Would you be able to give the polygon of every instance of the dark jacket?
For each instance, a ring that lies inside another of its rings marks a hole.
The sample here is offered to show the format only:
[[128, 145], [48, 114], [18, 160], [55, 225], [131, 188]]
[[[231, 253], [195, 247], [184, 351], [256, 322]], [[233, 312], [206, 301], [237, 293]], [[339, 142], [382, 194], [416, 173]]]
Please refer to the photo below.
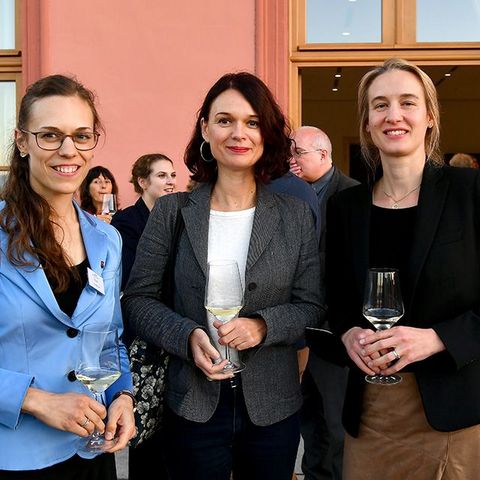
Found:
[[[424, 172], [419, 198], [412, 250], [404, 283], [405, 315], [397, 324], [423, 328], [433, 328], [446, 346], [446, 350], [409, 366], [416, 375], [427, 419], [433, 428], [442, 431], [452, 431], [480, 424], [480, 171], [445, 167], [441, 168], [427, 165]], [[332, 198], [328, 208], [327, 259], [326, 275], [328, 314], [331, 327], [338, 336], [357, 325], [367, 329], [372, 327], [361, 314], [366, 271], [369, 266], [369, 235], [372, 192], [362, 184], [344, 191]], [[364, 375], [355, 365], [350, 371], [344, 410], [344, 424], [349, 434], [357, 436], [362, 407], [363, 390], [365, 386]], [[396, 232], [385, 232], [385, 242]]]
[[122, 271], [121, 290], [123, 290], [129, 277], [135, 258], [137, 246], [146, 224], [150, 213], [141, 196], [135, 204], [122, 210], [117, 212], [113, 217], [111, 223], [120, 233], [123, 241], [122, 252]]

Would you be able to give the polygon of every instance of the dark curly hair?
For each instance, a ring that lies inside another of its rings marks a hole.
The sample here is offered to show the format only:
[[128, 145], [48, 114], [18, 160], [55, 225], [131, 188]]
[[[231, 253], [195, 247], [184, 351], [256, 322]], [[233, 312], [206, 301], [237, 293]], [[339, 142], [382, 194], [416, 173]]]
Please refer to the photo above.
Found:
[[264, 150], [262, 155], [255, 165], [254, 170], [255, 176], [258, 181], [265, 183], [286, 173], [289, 168], [288, 161], [291, 154], [291, 141], [290, 137], [291, 129], [288, 122], [267, 86], [256, 76], [247, 72], [225, 74], [214, 84], [208, 92], [198, 113], [193, 133], [185, 152], [184, 159], [186, 166], [192, 174], [191, 179], [198, 182], [212, 182], [216, 180], [217, 174], [217, 166], [216, 161], [206, 162], [201, 158], [200, 147], [203, 141], [201, 123], [202, 119], [208, 122], [211, 106], [215, 99], [226, 90], [233, 89], [239, 92], [248, 102], [259, 117], [259, 124], [264, 144]]

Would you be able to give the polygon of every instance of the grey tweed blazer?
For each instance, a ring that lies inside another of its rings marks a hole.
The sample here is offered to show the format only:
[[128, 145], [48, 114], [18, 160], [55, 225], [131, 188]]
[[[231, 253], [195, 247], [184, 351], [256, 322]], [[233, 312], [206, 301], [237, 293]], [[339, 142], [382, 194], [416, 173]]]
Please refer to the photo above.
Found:
[[[261, 316], [267, 324], [267, 334], [263, 343], [257, 347], [241, 352], [240, 357], [247, 367], [242, 373], [243, 392], [249, 416], [253, 423], [261, 426], [273, 424], [296, 412], [301, 404], [297, 358], [295, 344], [303, 336], [305, 327], [317, 325], [324, 312], [317, 241], [311, 212], [306, 204], [289, 196], [272, 193], [259, 186], [245, 275], [245, 305], [239, 316]], [[195, 328], [207, 329], [207, 318], [204, 306], [211, 185], [204, 184], [189, 194], [181, 193], [160, 197], [152, 211], [138, 247], [136, 258], [122, 301], [124, 319], [136, 334], [172, 353], [167, 384], [167, 403], [175, 413], [191, 421], [205, 422], [213, 415], [218, 403], [220, 392], [220, 382], [208, 382], [205, 376], [192, 360], [188, 343], [189, 336]], [[177, 214], [179, 195], [190, 195], [181, 211], [186, 225], [179, 241], [175, 267], [175, 287], [174, 312], [160, 301], [161, 285]]]

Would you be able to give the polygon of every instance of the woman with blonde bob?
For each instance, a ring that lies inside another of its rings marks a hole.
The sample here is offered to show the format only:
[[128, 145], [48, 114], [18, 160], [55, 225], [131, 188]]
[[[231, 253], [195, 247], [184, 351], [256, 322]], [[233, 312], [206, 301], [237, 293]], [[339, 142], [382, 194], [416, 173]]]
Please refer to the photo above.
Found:
[[[480, 451], [480, 218], [480, 175], [476, 172], [442, 166], [439, 150], [439, 110], [435, 88], [430, 78], [419, 67], [400, 59], [391, 59], [367, 73], [360, 82], [358, 97], [362, 151], [375, 179], [370, 185], [359, 185], [339, 193], [329, 203], [326, 261], [327, 300], [331, 327], [341, 338], [351, 361], [351, 365], [344, 409], [344, 425], [347, 431], [344, 460], [344, 478], [357, 480], [381, 477], [387, 479], [472, 479], [478, 476], [477, 458]], [[406, 314], [392, 328], [376, 332], [362, 314], [362, 304], [367, 270], [373, 266], [398, 270]], [[366, 383], [365, 374], [392, 374], [401, 372], [402, 381], [395, 385], [377, 385]]]

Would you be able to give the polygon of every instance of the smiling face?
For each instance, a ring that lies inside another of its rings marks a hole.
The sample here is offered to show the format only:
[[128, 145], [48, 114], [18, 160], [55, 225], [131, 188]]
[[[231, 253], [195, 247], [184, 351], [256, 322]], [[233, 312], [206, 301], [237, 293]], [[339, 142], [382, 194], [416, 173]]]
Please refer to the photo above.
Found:
[[398, 70], [393, 70], [385, 73], [373, 80], [368, 90], [368, 121], [365, 129], [370, 133], [372, 141], [379, 150], [382, 160], [397, 157], [413, 157], [421, 161], [425, 161], [425, 138], [427, 130], [431, 125], [431, 120], [427, 111], [425, 96], [422, 84], [416, 76], [410, 72]]
[[[59, 150], [47, 151], [39, 148], [33, 134], [16, 131], [16, 139], [18, 147], [22, 153], [29, 154], [25, 161], [29, 161], [29, 178], [32, 189], [48, 201], [59, 195], [67, 195], [71, 197], [79, 187], [88, 172], [89, 164], [94, 155], [93, 150], [87, 151], [78, 151], [70, 137], [66, 137]], [[50, 96], [35, 101], [32, 105], [28, 122], [25, 128], [32, 132], [52, 132], [70, 134], [94, 131], [94, 123], [93, 114], [88, 104], [77, 96]]]
[[138, 183], [143, 190], [142, 196], [148, 205], [153, 204], [156, 199], [164, 195], [169, 194], [174, 192], [176, 184], [176, 173], [171, 162], [167, 160], [159, 159], [151, 164], [149, 177], [145, 178], [138, 178]]
[[254, 166], [263, 154], [264, 143], [260, 128], [258, 116], [249, 103], [237, 90], [229, 89], [220, 94], [213, 102], [210, 109], [208, 121], [202, 120], [202, 134], [205, 140], [209, 142], [212, 153], [217, 162], [219, 173], [223, 170], [234, 171], [253, 171]]

